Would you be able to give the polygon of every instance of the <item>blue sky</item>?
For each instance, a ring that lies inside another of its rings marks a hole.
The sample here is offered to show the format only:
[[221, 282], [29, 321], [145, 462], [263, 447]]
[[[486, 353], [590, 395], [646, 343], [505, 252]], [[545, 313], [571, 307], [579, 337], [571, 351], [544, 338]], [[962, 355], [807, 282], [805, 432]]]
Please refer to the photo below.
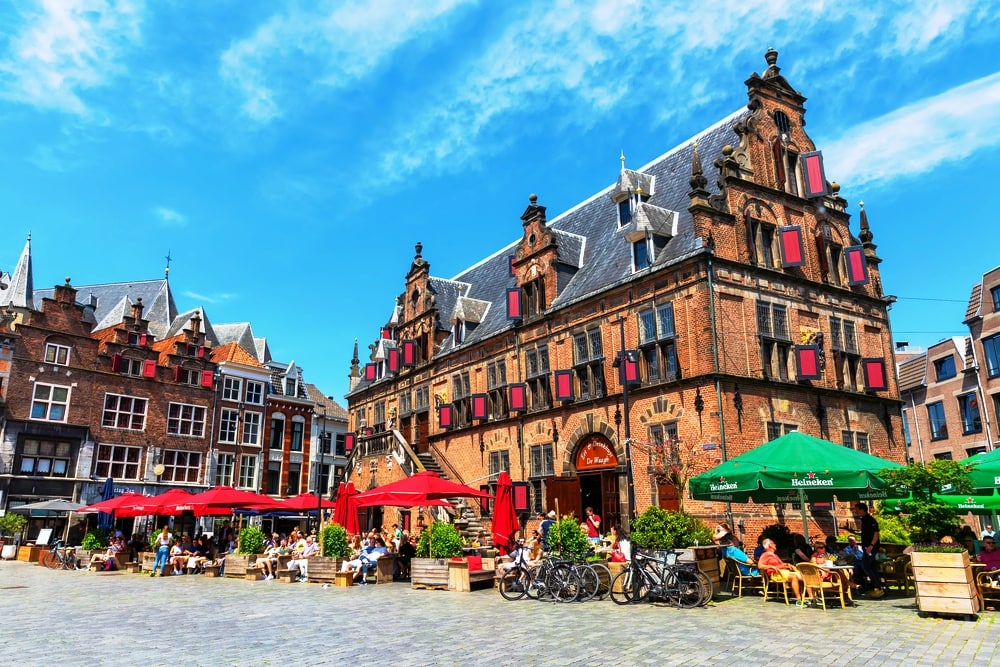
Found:
[[172, 258], [170, 279], [181, 311], [203, 304], [213, 322], [249, 321], [269, 341], [275, 358], [304, 366], [308, 380], [343, 402], [354, 337], [364, 349], [387, 319], [420, 240], [433, 274], [447, 278], [517, 238], [528, 193], [536, 192], [552, 217], [616, 181], [623, 151], [629, 167], [637, 168], [746, 104], [745, 78], [766, 68], [762, 53], [774, 46], [785, 77], [807, 97], [807, 130], [824, 154], [828, 179], [840, 182], [857, 230], [858, 202], [864, 200], [881, 257], [885, 290], [900, 299], [891, 312], [896, 339], [924, 346], [962, 331], [965, 302], [972, 284], [997, 264], [996, 157], [1000, 141], [1000, 10], [997, 2], [744, 1], [735, 2], [467, 2], [459, 0], [313, 2], [137, 0], [16, 0], [0, 5], [0, 268], [10, 270], [31, 232], [36, 286], [50, 287], [69, 275], [77, 285], [161, 277], [168, 249]]

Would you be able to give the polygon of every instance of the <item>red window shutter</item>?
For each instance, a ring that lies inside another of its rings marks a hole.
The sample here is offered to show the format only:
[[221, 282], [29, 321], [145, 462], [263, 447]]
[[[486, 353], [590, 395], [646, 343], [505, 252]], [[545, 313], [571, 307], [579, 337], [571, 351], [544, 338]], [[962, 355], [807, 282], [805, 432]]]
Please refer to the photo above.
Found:
[[513, 277], [516, 275], [515, 267], [516, 255], [508, 255], [509, 275]]
[[391, 329], [387, 327], [383, 327], [381, 330], [381, 338], [384, 339], [390, 339], [392, 338]]
[[365, 381], [374, 381], [376, 378], [376, 363], [368, 363], [365, 367]]
[[804, 178], [804, 196], [807, 198], [814, 198], [827, 195], [828, 193], [823, 165], [822, 155], [820, 151], [813, 151], [815, 152], [803, 153], [800, 157], [801, 165]]
[[411, 367], [416, 365], [416, 341], [412, 340], [403, 340], [401, 344], [402, 354], [402, 365], [405, 367]]
[[211, 370], [203, 370], [201, 373], [201, 387], [211, 388], [213, 386], [214, 376], [214, 372]]
[[633, 385], [641, 383], [637, 353], [634, 351], [626, 351], [621, 362], [620, 372], [622, 376], [620, 380], [623, 385], [626, 384]]
[[354, 448], [355, 442], [355, 433], [346, 433], [344, 441], [345, 453], [350, 454]]
[[813, 380], [822, 378], [819, 363], [819, 349], [817, 345], [800, 345], [795, 348], [797, 371], [797, 380]]
[[139, 340], [139, 345], [142, 346], [146, 346], [147, 342], [147, 334], [141, 334]]
[[122, 357], [121, 355], [116, 353], [112, 355], [111, 362], [111, 368], [112, 372], [117, 373], [121, 371]]
[[786, 178], [784, 163], [784, 152], [781, 143], [780, 137], [776, 137], [772, 144], [772, 152], [775, 165], [776, 180], [780, 189], [785, 182]]
[[556, 393], [557, 400], [562, 401], [570, 401], [574, 400], [573, 375], [573, 370], [561, 370], [555, 371]]
[[472, 409], [472, 418], [478, 420], [486, 420], [488, 416], [487, 413], [487, 398], [486, 394], [475, 394], [471, 397]]
[[387, 363], [389, 372], [394, 374], [399, 372], [400, 368], [400, 350], [397, 348], [391, 348], [388, 350]]
[[204, 358], [206, 349], [205, 346], [199, 346], [197, 352], [197, 357], [200, 358]]
[[509, 385], [509, 403], [511, 411], [518, 412], [523, 412], [527, 410], [526, 399], [526, 385], [522, 383], [517, 383]]
[[184, 371], [181, 366], [175, 366], [174, 374], [174, 378], [175, 382], [181, 382], [183, 377]]
[[888, 389], [884, 358], [864, 358], [862, 362], [863, 373], [866, 390], [870, 392], [884, 391]]
[[507, 291], [507, 319], [512, 320], [517, 320], [522, 319], [522, 313], [521, 292], [520, 288], [509, 288]]
[[143, 360], [143, 372], [142, 370], [143, 377], [150, 378], [154, 378], [156, 374], [156, 370], [157, 366], [156, 360], [151, 359]]
[[792, 225], [779, 228], [780, 247], [782, 263], [783, 268], [789, 268], [802, 266], [806, 263], [804, 255], [804, 250], [801, 231], [801, 227], [797, 225]]
[[844, 253], [847, 269], [847, 275], [849, 284], [854, 285], [866, 284], [869, 280], [867, 268], [867, 263], [864, 256], [864, 250], [862, 246], [851, 246], [844, 249]]
[[452, 429], [452, 404], [446, 404], [438, 407], [439, 425], [441, 429]]
[[516, 512], [525, 512], [529, 511], [529, 484], [524, 482], [517, 482], [513, 484], [513, 493], [515, 509]]

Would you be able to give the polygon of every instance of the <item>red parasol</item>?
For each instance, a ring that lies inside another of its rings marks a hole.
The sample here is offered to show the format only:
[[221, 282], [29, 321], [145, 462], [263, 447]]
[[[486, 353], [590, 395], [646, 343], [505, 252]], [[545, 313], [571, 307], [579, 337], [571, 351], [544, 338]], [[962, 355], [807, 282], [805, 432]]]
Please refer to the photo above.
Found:
[[174, 488], [152, 497], [146, 497], [127, 504], [121, 504], [115, 513], [118, 518], [122, 518], [149, 515], [177, 515], [184, 511], [194, 510], [189, 502], [193, 495], [186, 490]]
[[358, 517], [358, 506], [356, 500], [358, 494], [352, 482], [347, 482], [343, 491], [343, 511], [338, 515], [337, 522], [341, 524], [349, 535], [355, 535], [360, 533], [360, 523]]
[[[294, 497], [288, 498], [282, 501], [275, 501], [271, 509], [275, 509], [299, 511], [315, 511], [318, 506], [318, 500], [316, 495], [312, 493], [305, 493]], [[335, 509], [337, 503], [323, 498], [321, 505], [323, 509]]]
[[513, 486], [510, 476], [506, 471], [502, 471], [497, 480], [497, 489], [493, 508], [492, 529], [494, 545], [504, 553], [509, 552], [513, 547], [516, 533], [519, 528], [519, 524], [516, 514], [513, 497]]
[[77, 510], [77, 513], [83, 513], [104, 512], [108, 513], [115, 512], [125, 506], [129, 506], [138, 503], [143, 503], [151, 499], [139, 493], [128, 492], [119, 496], [98, 502], [92, 505]]
[[374, 505], [411, 506], [423, 506], [437, 504], [433, 502], [458, 497], [489, 497], [489, 494], [467, 486], [446, 480], [433, 471], [424, 471], [398, 481], [358, 494], [357, 501], [359, 507]]
[[196, 516], [222, 515], [231, 513], [233, 509], [250, 508], [262, 511], [269, 509], [283, 508], [282, 501], [277, 501], [268, 496], [227, 486], [217, 486], [187, 498], [187, 504], [191, 505]]

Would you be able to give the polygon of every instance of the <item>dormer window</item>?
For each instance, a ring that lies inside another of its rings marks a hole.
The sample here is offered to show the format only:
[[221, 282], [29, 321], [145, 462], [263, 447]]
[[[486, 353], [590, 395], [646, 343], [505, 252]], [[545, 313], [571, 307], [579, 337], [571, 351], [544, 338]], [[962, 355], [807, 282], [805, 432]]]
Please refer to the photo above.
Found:
[[749, 250], [751, 263], [768, 268], [775, 268], [776, 246], [776, 235], [774, 226], [751, 218], [749, 224]]
[[638, 271], [649, 267], [651, 263], [649, 254], [648, 243], [646, 239], [641, 240], [633, 243], [633, 270]]
[[69, 364], [70, 347], [63, 345], [52, 343], [46, 343], [45, 350], [45, 362], [57, 365], [65, 366]]
[[524, 315], [525, 319], [539, 316], [543, 313], [546, 307], [545, 300], [544, 284], [542, 279], [539, 278], [523, 285], [525, 301], [524, 306]]
[[625, 227], [632, 223], [634, 216], [633, 214], [636, 207], [640, 204], [648, 201], [650, 198], [649, 194], [642, 192], [629, 192], [626, 196], [617, 203], [619, 228]]
[[465, 339], [466, 329], [465, 322], [462, 320], [457, 320], [454, 325], [454, 341], [456, 345], [464, 343]]
[[297, 394], [296, 387], [297, 383], [295, 378], [285, 378], [285, 395], [292, 396], [296, 396]]

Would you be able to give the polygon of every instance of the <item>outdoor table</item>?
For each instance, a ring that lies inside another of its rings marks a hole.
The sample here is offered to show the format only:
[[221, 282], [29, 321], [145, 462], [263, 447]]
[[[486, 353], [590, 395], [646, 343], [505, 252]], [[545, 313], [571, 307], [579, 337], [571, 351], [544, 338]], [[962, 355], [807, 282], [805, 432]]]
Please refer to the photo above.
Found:
[[850, 584], [854, 568], [854, 565], [838, 565], [818, 565], [819, 568], [830, 572], [838, 578], [841, 587], [852, 604], [854, 603], [852, 591]]

